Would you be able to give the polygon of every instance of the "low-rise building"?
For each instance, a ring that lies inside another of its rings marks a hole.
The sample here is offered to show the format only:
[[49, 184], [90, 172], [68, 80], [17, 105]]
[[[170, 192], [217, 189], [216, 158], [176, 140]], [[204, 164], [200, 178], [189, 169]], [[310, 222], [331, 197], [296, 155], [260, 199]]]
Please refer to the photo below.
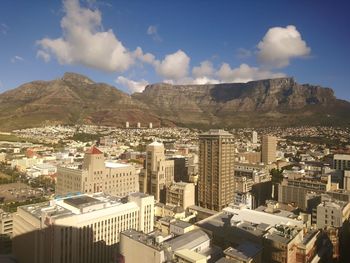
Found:
[[195, 204], [195, 187], [193, 183], [178, 182], [174, 182], [166, 191], [166, 203], [180, 206], [184, 209]]

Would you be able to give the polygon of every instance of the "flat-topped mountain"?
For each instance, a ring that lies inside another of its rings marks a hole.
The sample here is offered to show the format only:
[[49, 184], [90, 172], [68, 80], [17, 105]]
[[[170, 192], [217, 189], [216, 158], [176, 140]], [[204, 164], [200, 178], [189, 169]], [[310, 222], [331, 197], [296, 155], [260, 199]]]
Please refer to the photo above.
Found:
[[142, 93], [136, 93], [131, 96], [141, 101], [149, 106], [160, 117], [167, 118], [177, 123], [190, 126], [194, 125], [230, 127], [256, 127], [274, 125], [278, 126], [301, 125], [307, 124], [314, 125], [326, 125], [350, 123], [350, 103], [336, 98], [332, 89], [307, 84], [301, 85], [295, 82], [293, 78], [278, 78], [241, 83], [233, 83], [198, 85], [184, 85], [158, 84], [148, 85]]
[[350, 125], [350, 103], [336, 98], [332, 89], [306, 84], [300, 85], [291, 78], [283, 78], [253, 81], [246, 83], [234, 83], [203, 85], [184, 85], [156, 84], [148, 85], [142, 93], [136, 93], [130, 96], [114, 87], [103, 83], [97, 83], [85, 76], [73, 73], [67, 73], [61, 78], [50, 81], [35, 81], [24, 84], [17, 88], [0, 94], [0, 130], [7, 130], [39, 126], [45, 124], [88, 124], [118, 126], [124, 126], [125, 121], [132, 123], [140, 122], [145, 125], [151, 121], [155, 127], [161, 125], [174, 125], [194, 127], [248, 127], [310, 125]]

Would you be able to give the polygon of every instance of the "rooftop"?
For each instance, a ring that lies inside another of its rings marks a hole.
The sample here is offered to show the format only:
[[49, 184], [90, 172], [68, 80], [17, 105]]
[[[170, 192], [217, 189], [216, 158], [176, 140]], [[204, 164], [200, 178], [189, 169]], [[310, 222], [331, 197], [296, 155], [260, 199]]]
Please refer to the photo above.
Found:
[[207, 135], [211, 136], [213, 135], [216, 136], [232, 136], [232, 134], [224, 130], [220, 129], [212, 129], [204, 133], [200, 134], [200, 136], [209, 136]]
[[90, 154], [103, 154], [103, 152], [99, 150], [96, 146], [93, 146], [85, 153]]
[[235, 248], [229, 247], [225, 250], [224, 251], [225, 255], [228, 255], [229, 257], [233, 257], [233, 258], [242, 260], [247, 261], [250, 259], [254, 258], [258, 253], [262, 251], [262, 247], [257, 244], [255, 244], [250, 242], [246, 242], [242, 244]]
[[64, 199], [63, 201], [68, 204], [77, 208], [79, 208], [90, 205], [100, 203], [102, 203], [103, 202], [95, 198], [85, 195], [80, 195], [82, 196], [73, 197]]
[[[127, 210], [134, 209], [138, 207], [136, 203], [132, 201], [126, 202], [119, 198], [101, 193], [97, 193], [89, 195], [85, 194], [80, 194], [73, 196], [60, 197], [48, 202], [34, 204], [18, 207], [40, 220], [43, 215], [50, 218], [52, 222], [59, 219], [76, 216], [78, 221], [90, 220], [94, 218], [118, 213]], [[147, 197], [149, 195], [133, 193], [132, 196], [139, 198]]]
[[131, 167], [131, 165], [122, 163], [119, 163], [111, 161], [106, 161], [105, 163], [105, 167], [107, 168], [111, 168], [113, 169], [118, 168], [122, 168]]
[[258, 225], [262, 223], [267, 224], [273, 226], [277, 224], [285, 224], [297, 226], [302, 227], [303, 225], [303, 221], [295, 218], [294, 214], [286, 211], [276, 214], [272, 214], [264, 212], [257, 210], [252, 210], [244, 208], [240, 209], [228, 207], [223, 210], [227, 213], [232, 215], [231, 224], [235, 224], [239, 222], [250, 222]]

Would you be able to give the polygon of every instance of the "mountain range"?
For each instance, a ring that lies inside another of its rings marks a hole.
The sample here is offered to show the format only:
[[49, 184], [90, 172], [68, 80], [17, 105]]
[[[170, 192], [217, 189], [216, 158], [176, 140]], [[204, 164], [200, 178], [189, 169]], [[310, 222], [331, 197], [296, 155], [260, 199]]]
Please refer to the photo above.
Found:
[[253, 81], [245, 83], [235, 83], [192, 85], [175, 85], [160, 83], [146, 86], [143, 92], [129, 95], [108, 84], [97, 83], [85, 76], [74, 73], [65, 73], [63, 77], [50, 81], [34, 81], [0, 94], [0, 130], [10, 130], [29, 127], [35, 127], [47, 124], [91, 124], [123, 127], [126, 121], [133, 125], [140, 121], [145, 127], [151, 121], [154, 127], [160, 126], [182, 126], [202, 128], [217, 127], [254, 127], [277, 126], [323, 125], [350, 125], [350, 102], [336, 98], [332, 89], [313, 85], [296, 83], [293, 78], [282, 78]]

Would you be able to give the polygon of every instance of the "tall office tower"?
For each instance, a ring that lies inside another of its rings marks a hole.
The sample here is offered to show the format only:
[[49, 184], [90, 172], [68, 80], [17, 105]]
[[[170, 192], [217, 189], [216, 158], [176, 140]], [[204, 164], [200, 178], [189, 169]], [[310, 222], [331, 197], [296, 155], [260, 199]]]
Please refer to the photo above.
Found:
[[99, 193], [91, 195], [81, 195], [52, 200], [48, 202], [34, 204], [18, 207], [14, 220], [13, 252], [20, 262], [33, 263], [101, 263], [118, 262], [115, 258], [121, 232], [130, 229], [134, 229], [148, 233], [153, 231], [154, 213], [154, 197], [140, 193], [133, 193], [125, 200]]
[[137, 122], [137, 128], [141, 128], [141, 123], [139, 122]]
[[199, 169], [198, 192], [198, 196], [199, 206], [217, 211], [218, 211], [232, 203], [234, 198], [234, 140], [232, 134], [229, 133], [223, 130], [210, 130], [210, 131], [199, 136]]
[[157, 201], [161, 201], [165, 202], [165, 189], [173, 183], [174, 179], [174, 160], [165, 160], [164, 145], [158, 142], [154, 142], [146, 146], [146, 169], [141, 173], [140, 178], [140, 191], [153, 195]]
[[253, 144], [257, 144], [258, 136], [257, 132], [255, 131], [253, 131], [252, 134], [252, 142]]
[[151, 123], [149, 123], [149, 129], [152, 129], [153, 128], [153, 124]]
[[125, 128], [129, 128], [129, 122], [126, 122], [125, 124]]
[[277, 142], [277, 138], [273, 136], [264, 135], [262, 138], [262, 161], [263, 163], [268, 164], [276, 161], [276, 152]]
[[57, 171], [58, 173], [56, 188], [56, 195], [63, 195], [76, 192], [88, 193], [104, 192], [116, 196], [125, 196], [131, 193], [140, 191], [138, 183], [139, 179], [134, 166], [127, 164], [118, 163], [110, 161], [105, 161], [104, 154], [97, 148], [94, 145], [90, 150], [85, 153], [82, 169], [72, 169], [64, 167], [58, 167]]

